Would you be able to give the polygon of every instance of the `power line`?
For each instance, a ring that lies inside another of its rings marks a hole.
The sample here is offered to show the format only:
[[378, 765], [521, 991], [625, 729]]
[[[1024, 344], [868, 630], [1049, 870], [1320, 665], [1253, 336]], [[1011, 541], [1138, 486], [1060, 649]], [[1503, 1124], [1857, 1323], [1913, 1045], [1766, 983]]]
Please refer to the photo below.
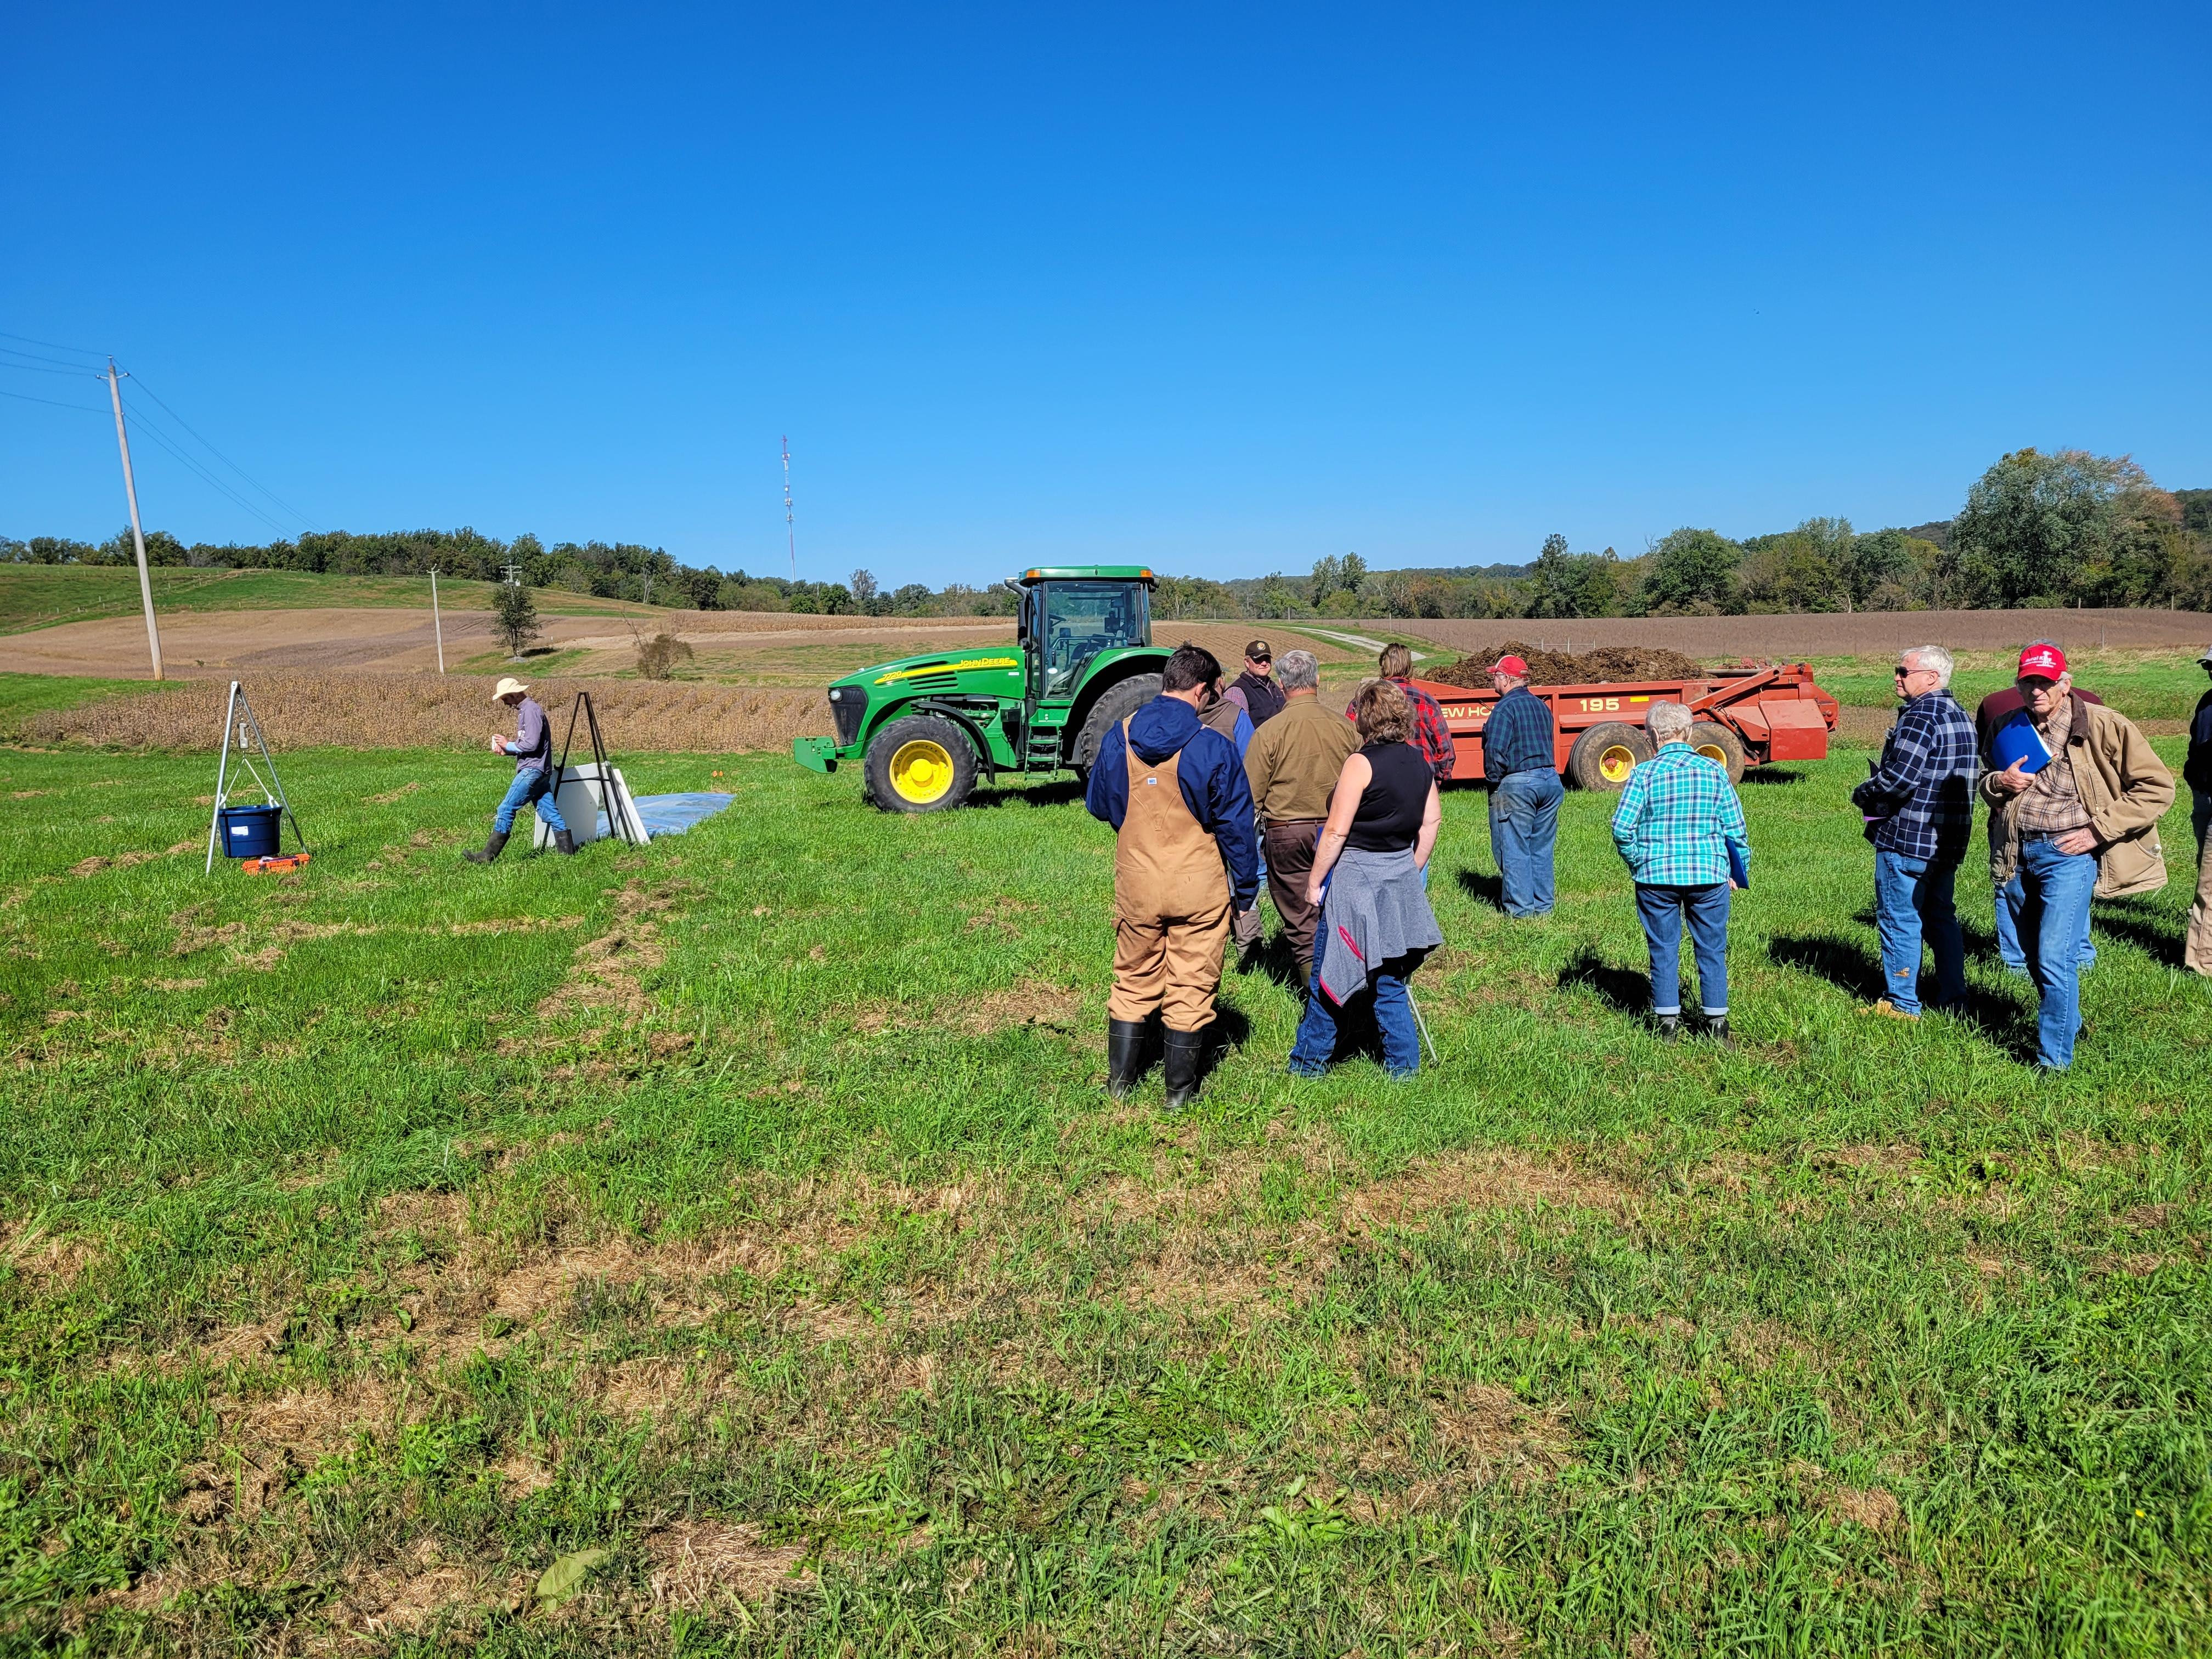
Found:
[[49, 357], [37, 353], [27, 352], [10, 347], [0, 346], [0, 352], [11, 356], [25, 358], [37, 362], [58, 365], [64, 370], [70, 372], [90, 373], [84, 366], [68, 362], [64, 360]]
[[141, 408], [132, 410], [140, 430], [153, 440], [204, 483], [245, 511], [275, 530], [280, 537], [289, 539], [293, 532], [285, 526], [236, 492], [177, 445]]
[[[75, 376], [82, 374], [87, 371], [76, 368], [44, 368], [30, 362], [16, 362], [0, 361], [0, 368], [51, 374]], [[5, 352], [6, 348], [0, 348], [0, 353]]]
[[307, 515], [274, 495], [201, 434], [147, 386], [141, 377], [134, 374], [132, 380], [134, 390], [143, 392], [166, 411], [181, 427], [252, 488], [311, 530], [319, 528]]
[[94, 357], [103, 357], [106, 354], [84, 348], [40, 340], [0, 331], [0, 338], [14, 339], [26, 343], [43, 346], [48, 349], [73, 352]]
[[0, 395], [17, 399], [98, 414], [103, 412], [89, 406], [79, 405], [9, 392], [0, 388]]

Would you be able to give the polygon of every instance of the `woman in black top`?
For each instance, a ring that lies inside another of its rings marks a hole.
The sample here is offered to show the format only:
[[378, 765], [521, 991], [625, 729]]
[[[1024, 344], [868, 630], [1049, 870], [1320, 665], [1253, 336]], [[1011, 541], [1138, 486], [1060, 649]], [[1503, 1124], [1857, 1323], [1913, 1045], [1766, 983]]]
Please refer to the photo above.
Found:
[[1394, 1077], [1410, 1077], [1419, 1068], [1420, 1041], [1406, 981], [1424, 956], [1442, 939], [1425, 894], [1428, 865], [1440, 825], [1440, 802], [1432, 769], [1408, 740], [1413, 715], [1406, 693], [1386, 679], [1364, 686], [1355, 702], [1355, 720], [1365, 744], [1343, 763], [1317, 846], [1308, 890], [1309, 902], [1322, 905], [1324, 883], [1338, 875], [1321, 921], [1306, 1008], [1288, 1064], [1294, 1075], [1320, 1075], [1334, 1056], [1340, 1011], [1349, 999], [1371, 994], [1386, 1067]]

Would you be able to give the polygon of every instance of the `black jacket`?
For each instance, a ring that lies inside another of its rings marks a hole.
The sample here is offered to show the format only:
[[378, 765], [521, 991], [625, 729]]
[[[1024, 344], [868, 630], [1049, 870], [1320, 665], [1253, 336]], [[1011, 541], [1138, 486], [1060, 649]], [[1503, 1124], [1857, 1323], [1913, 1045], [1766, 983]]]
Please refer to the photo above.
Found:
[[2212, 794], [2212, 690], [2208, 690], [2197, 706], [2191, 724], [2189, 746], [2184, 769], [2184, 778], [2193, 791]]

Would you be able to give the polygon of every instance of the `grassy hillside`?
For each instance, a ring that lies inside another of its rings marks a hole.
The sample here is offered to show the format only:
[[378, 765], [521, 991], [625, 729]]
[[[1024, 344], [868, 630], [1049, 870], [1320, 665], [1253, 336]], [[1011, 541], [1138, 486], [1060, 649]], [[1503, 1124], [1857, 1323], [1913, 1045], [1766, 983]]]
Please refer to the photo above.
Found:
[[[149, 572], [157, 611], [361, 607], [429, 608], [428, 579], [348, 576], [297, 572], [162, 568]], [[136, 570], [129, 568], [0, 564], [0, 634], [137, 612], [141, 604]], [[541, 613], [570, 615], [650, 616], [664, 614], [659, 608], [542, 588], [535, 595]], [[454, 611], [489, 611], [494, 583], [440, 580], [440, 604]]]
[[[309, 751], [284, 763], [316, 858], [296, 878], [200, 877], [208, 769], [199, 758], [14, 751], [0, 775], [33, 830], [0, 843], [0, 1590], [14, 1651], [836, 1655], [2172, 1654], [2202, 1651], [2212, 1565], [2206, 986], [2174, 970], [2187, 886], [2100, 910], [2081, 1059], [2063, 1079], [2031, 1073], [2032, 1001], [1993, 958], [1987, 881], [1965, 876], [1972, 1012], [1908, 1027], [1861, 1012], [1880, 981], [1851, 755], [1745, 787], [1758, 877], [1734, 918], [1735, 1053], [1645, 1033], [1643, 947], [1600, 796], [1565, 798], [1558, 912], [1533, 925], [1498, 915], [1479, 792], [1449, 796], [1433, 890], [1449, 945], [1414, 981], [1442, 1060], [1396, 1086], [1364, 1060], [1310, 1083], [1282, 1073], [1298, 1000], [1267, 963], [1224, 985], [1231, 1052], [1194, 1111], [1163, 1116], [1157, 1079], [1123, 1106], [1100, 1091], [1113, 841], [1062, 785], [988, 793], [988, 808], [908, 819], [864, 807], [857, 783], [768, 758], [639, 757], [637, 788], [734, 788], [739, 807], [652, 848], [465, 866], [505, 778], [488, 756]], [[539, 1574], [599, 1551], [576, 1600], [540, 1606]], [[2177, 878], [2191, 855], [2185, 805], [2165, 826]]]

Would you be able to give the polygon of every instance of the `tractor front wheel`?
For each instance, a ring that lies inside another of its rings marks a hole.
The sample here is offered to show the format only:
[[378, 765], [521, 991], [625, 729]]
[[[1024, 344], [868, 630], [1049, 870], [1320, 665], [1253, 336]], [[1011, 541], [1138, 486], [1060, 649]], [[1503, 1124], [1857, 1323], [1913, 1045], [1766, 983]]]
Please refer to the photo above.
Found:
[[1103, 693], [1089, 714], [1079, 735], [1069, 763], [1087, 783], [1087, 776], [1112, 729], [1161, 694], [1162, 677], [1158, 674], [1136, 674], [1114, 685]]
[[1607, 721], [1589, 727], [1577, 738], [1570, 751], [1566, 771], [1577, 787], [1592, 791], [1617, 792], [1623, 788], [1634, 768], [1650, 759], [1654, 751], [1644, 730], [1622, 721]]
[[1699, 720], [1692, 725], [1687, 739], [1693, 750], [1725, 768], [1731, 787], [1741, 783], [1747, 762], [1747, 751], [1741, 739], [1731, 728], [1717, 721]]
[[868, 744], [864, 764], [868, 794], [880, 808], [896, 811], [927, 813], [962, 805], [975, 786], [977, 757], [968, 735], [952, 720], [938, 715], [915, 715], [896, 720], [884, 727]]

